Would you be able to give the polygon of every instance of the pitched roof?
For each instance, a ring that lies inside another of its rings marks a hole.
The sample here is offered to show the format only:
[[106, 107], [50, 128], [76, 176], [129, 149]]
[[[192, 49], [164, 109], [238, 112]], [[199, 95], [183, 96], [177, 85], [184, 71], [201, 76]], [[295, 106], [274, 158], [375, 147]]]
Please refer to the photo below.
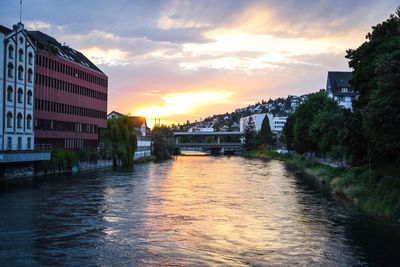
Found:
[[134, 121], [134, 126], [138, 128], [140, 128], [143, 124], [144, 123], [147, 128], [146, 118], [141, 116], [127, 116], [130, 118]]
[[114, 111], [110, 112], [107, 116], [109, 116], [113, 113], [119, 116], [127, 116], [123, 114], [116, 111]]
[[8, 35], [11, 31], [12, 33], [12, 30], [2, 25], [0, 25], [0, 32], [6, 35]]
[[344, 93], [341, 92], [341, 88], [346, 87], [351, 89], [353, 87], [349, 84], [352, 78], [352, 72], [331, 71], [329, 71], [328, 74], [328, 81], [330, 84], [332, 94], [335, 95], [341, 94], [346, 95], [352, 95], [356, 93], [352, 92]]
[[39, 31], [28, 31], [29, 36], [32, 41], [37, 43], [37, 47], [48, 51], [61, 57], [79, 64], [83, 66], [87, 67], [99, 72], [102, 72], [98, 67], [87, 58], [80, 52], [68, 46], [60, 44], [56, 39], [46, 34]]

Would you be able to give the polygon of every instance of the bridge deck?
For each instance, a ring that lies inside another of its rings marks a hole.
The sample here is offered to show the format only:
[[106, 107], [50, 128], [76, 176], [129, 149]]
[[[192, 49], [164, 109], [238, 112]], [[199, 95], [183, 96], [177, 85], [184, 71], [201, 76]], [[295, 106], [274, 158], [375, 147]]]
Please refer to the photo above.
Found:
[[243, 136], [243, 133], [241, 132], [235, 131], [237, 132], [174, 132], [174, 136], [178, 137], [183, 136]]

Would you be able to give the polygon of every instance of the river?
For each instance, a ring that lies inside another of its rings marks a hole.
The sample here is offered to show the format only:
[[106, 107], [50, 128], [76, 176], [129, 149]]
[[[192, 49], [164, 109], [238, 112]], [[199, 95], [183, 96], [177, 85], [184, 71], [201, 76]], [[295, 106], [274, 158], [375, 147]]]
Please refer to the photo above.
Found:
[[166, 162], [137, 165], [131, 170], [85, 172], [75, 175], [69, 174], [38, 179], [33, 181], [3, 184], [0, 189], [0, 266], [235, 266], [391, 266], [400, 263], [400, 228], [393, 223], [365, 214], [345, 201], [336, 199], [329, 191], [319, 187], [312, 179], [298, 176], [286, 169], [283, 163], [276, 161], [267, 162], [236, 157], [181, 156]]

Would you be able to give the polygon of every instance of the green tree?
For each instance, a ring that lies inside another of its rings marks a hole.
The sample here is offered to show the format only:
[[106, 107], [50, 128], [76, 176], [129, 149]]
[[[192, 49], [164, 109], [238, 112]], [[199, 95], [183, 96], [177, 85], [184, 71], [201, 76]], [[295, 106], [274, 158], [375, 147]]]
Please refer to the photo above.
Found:
[[256, 135], [255, 140], [255, 144], [256, 148], [257, 148], [262, 145], [271, 145], [273, 142], [273, 136], [270, 126], [268, 115], [266, 115], [263, 120], [262, 125], [260, 130]]
[[400, 145], [400, 54], [400, 11], [398, 7], [396, 14], [391, 16], [385, 21], [373, 27], [372, 33], [368, 33], [367, 37], [367, 41], [355, 50], [348, 50], [346, 57], [350, 60], [349, 65], [353, 70], [353, 77], [351, 83], [354, 89], [359, 95], [358, 99], [353, 103], [356, 116], [360, 117], [362, 124], [362, 134], [367, 143], [367, 156], [369, 160], [382, 161], [399, 161]]
[[133, 120], [125, 116], [120, 117], [111, 119], [107, 121], [107, 129], [103, 130], [101, 134], [101, 141], [103, 145], [103, 149], [112, 157], [116, 159], [121, 159], [124, 165], [132, 165], [134, 153], [136, 149], [137, 143], [137, 138], [135, 132], [134, 124]]
[[295, 120], [295, 116], [296, 115], [292, 114], [290, 115], [289, 115], [283, 128], [283, 134], [285, 143], [288, 150], [292, 150], [294, 149], [293, 142], [294, 137], [293, 134], [293, 128]]
[[170, 159], [174, 152], [175, 146], [174, 138], [172, 129], [167, 126], [163, 125], [160, 126], [158, 126], [154, 127], [152, 131], [153, 135], [153, 143], [154, 151], [153, 149], [154, 154], [157, 158], [158, 159]]
[[251, 115], [247, 121], [244, 131], [244, 135], [245, 141], [244, 146], [245, 150], [249, 151], [253, 149], [254, 149], [255, 142], [256, 132], [255, 124], [253, 118], [252, 119]]

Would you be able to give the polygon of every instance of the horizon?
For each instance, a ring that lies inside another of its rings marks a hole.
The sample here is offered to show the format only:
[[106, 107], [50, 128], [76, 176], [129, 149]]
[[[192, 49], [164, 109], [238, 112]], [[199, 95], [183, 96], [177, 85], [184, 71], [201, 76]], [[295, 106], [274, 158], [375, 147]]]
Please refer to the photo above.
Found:
[[[349, 71], [346, 49], [355, 49], [363, 43], [371, 27], [385, 20], [394, 13], [398, 5], [397, 1], [351, 1], [335, 1], [317, 1], [274, 3], [270, 1], [187, 1], [183, 2], [169, 1], [141, 1], [125, 3], [119, 1], [111, 5], [106, 1], [96, 1], [96, 6], [78, 1], [70, 1], [63, 3], [44, 0], [23, 3], [22, 22], [28, 30], [39, 30], [80, 51], [102, 70], [109, 77], [108, 98], [108, 113], [114, 110], [126, 114], [145, 116], [150, 125], [157, 118], [163, 123], [179, 123], [198, 120], [216, 114], [222, 114], [260, 101], [293, 95], [301, 95], [325, 89], [327, 71]], [[6, 2], [0, 13], [2, 20], [0, 24], [9, 27], [19, 21], [19, 1]]]

